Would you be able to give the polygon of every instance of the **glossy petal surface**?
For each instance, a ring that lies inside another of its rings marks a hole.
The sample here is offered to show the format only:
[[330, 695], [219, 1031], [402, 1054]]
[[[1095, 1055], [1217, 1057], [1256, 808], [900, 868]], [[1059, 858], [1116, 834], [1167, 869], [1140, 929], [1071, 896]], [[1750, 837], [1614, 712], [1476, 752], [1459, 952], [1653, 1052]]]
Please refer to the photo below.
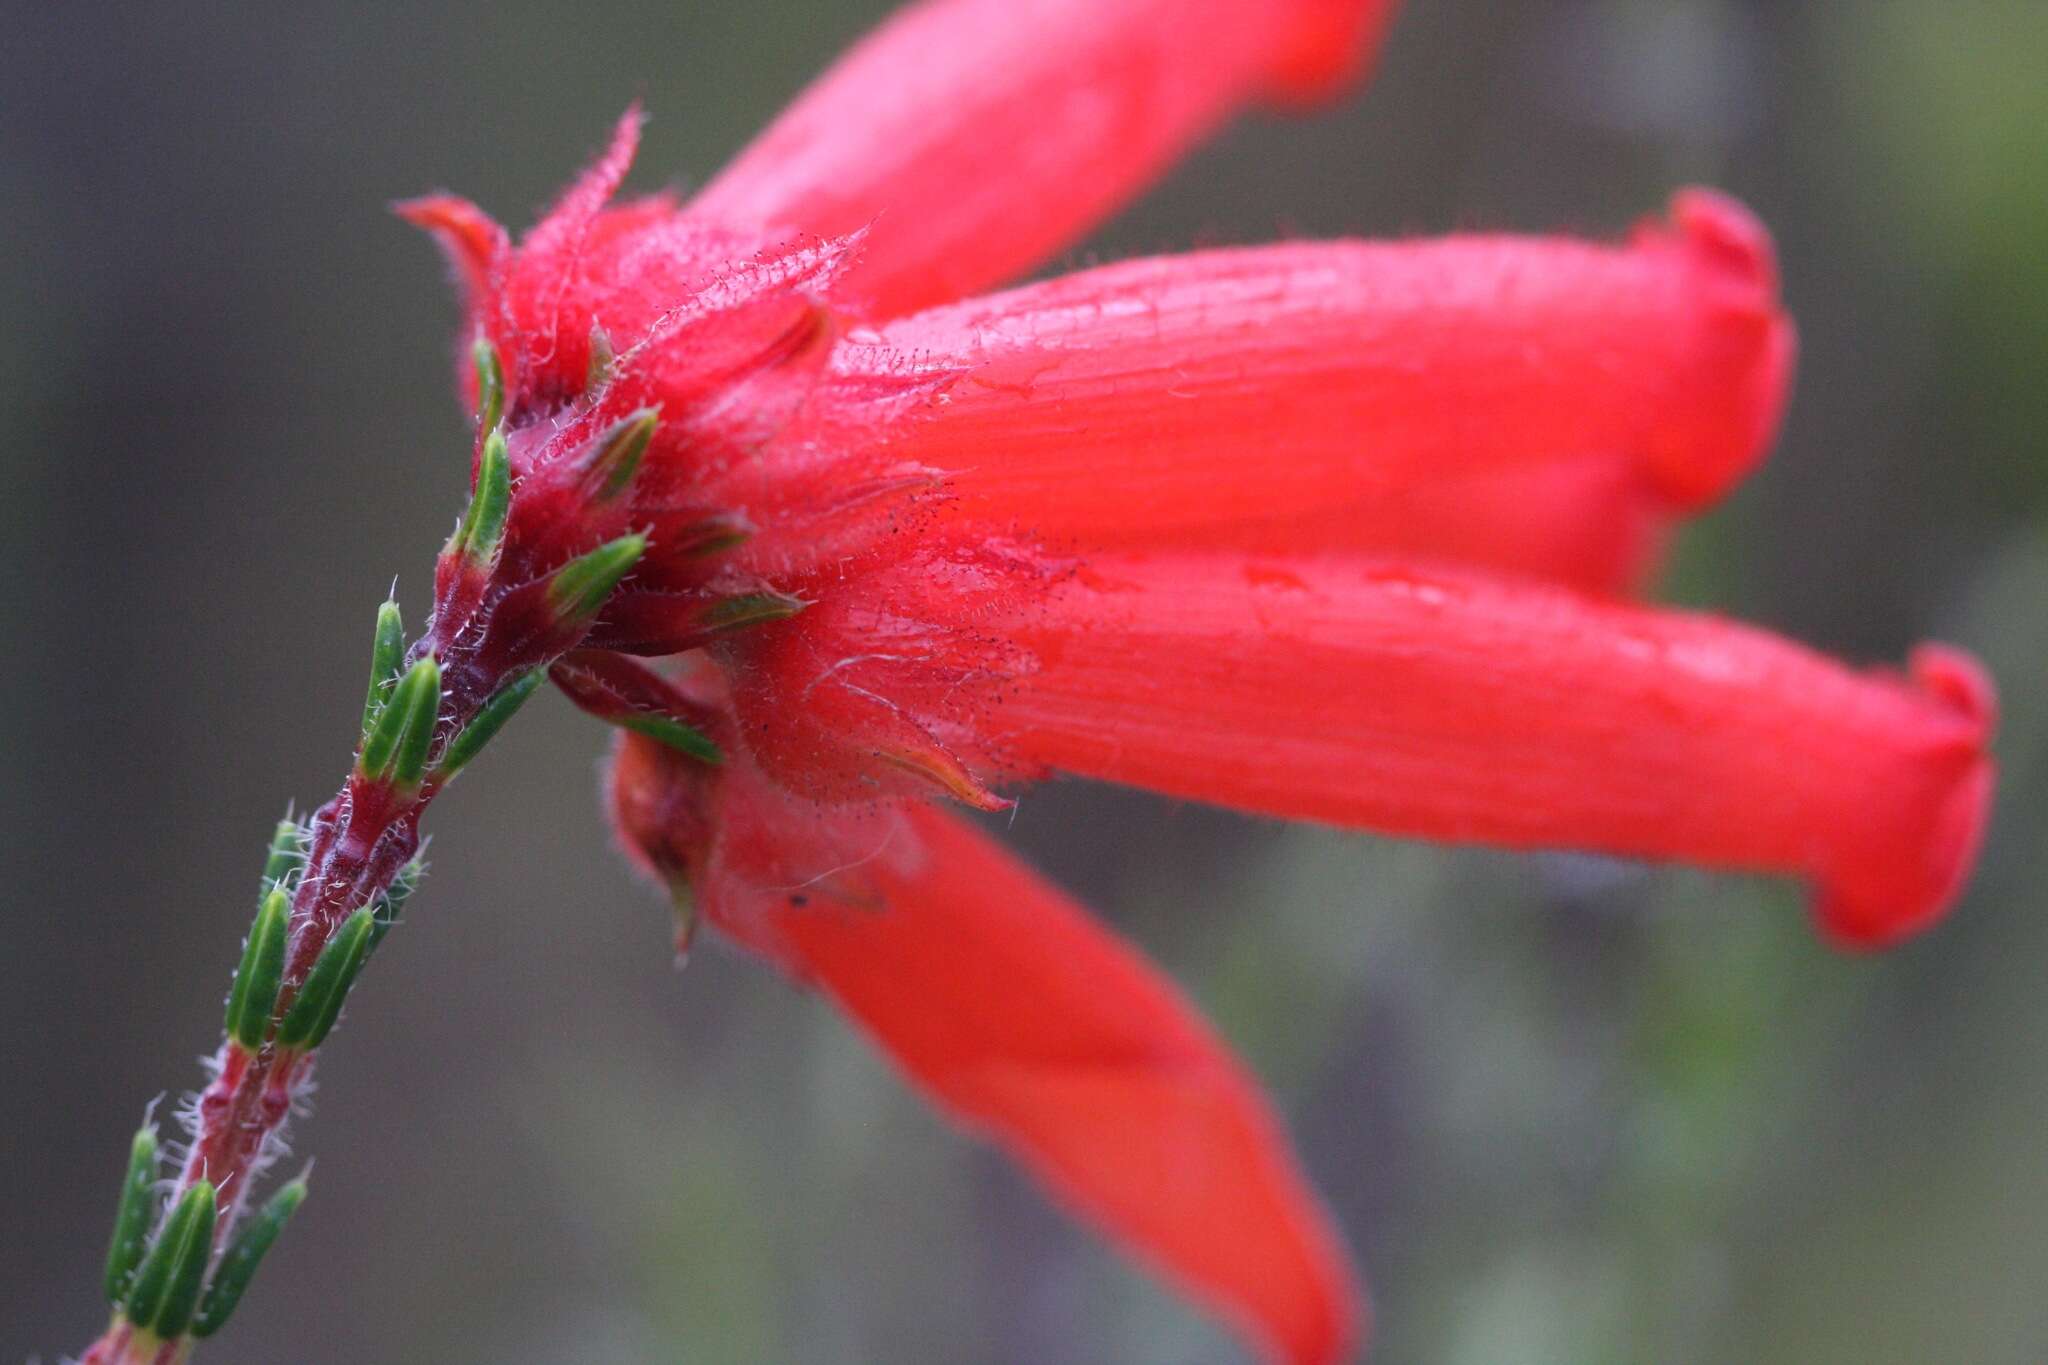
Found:
[[[1253, 811], [1431, 838], [1525, 848], [1566, 848], [1800, 875], [1814, 882], [1821, 924], [1844, 942], [1881, 945], [1926, 926], [1949, 904], [1973, 860], [1994, 771], [1986, 750], [1995, 710], [1989, 682], [1966, 656], [1932, 646], [1915, 653], [1908, 676], [1852, 670], [1792, 643], [1723, 619], [1599, 604], [1568, 592], [1481, 575], [1339, 558], [1213, 553], [1101, 556], [1064, 568], [962, 551], [909, 562], [862, 589], [863, 609], [840, 620], [824, 609], [802, 625], [814, 638], [761, 657], [760, 686], [772, 696], [886, 691], [958, 747], [979, 739], [979, 762], [1089, 775]], [[848, 639], [889, 638], [889, 652], [851, 657]], [[803, 683], [805, 659], [840, 659], [828, 677]], [[977, 668], [1001, 678], [976, 690]]]
[[1176, 547], [1294, 555], [1365, 554], [1418, 566], [1444, 565], [1560, 584], [1597, 597], [1628, 597], [1645, 589], [1682, 510], [1628, 462], [1604, 456], [1589, 456], [1425, 481], [1300, 515], [1244, 518], [1184, 528], [1173, 537]]
[[956, 514], [1079, 545], [1163, 542], [1223, 520], [1289, 517], [1359, 504], [1410, 485], [1528, 463], [1602, 456], [1626, 463], [1676, 504], [1710, 502], [1756, 464], [1773, 436], [1790, 379], [1794, 335], [1776, 300], [1776, 275], [1767, 237], [1743, 208], [1721, 197], [1693, 191], [1675, 200], [1670, 223], [1644, 226], [1626, 245], [1600, 246], [1562, 239], [1470, 237], [1395, 244], [1301, 243], [1126, 262], [921, 314], [880, 330], [882, 346], [966, 371], [935, 414], [893, 443], [898, 456], [950, 471]]

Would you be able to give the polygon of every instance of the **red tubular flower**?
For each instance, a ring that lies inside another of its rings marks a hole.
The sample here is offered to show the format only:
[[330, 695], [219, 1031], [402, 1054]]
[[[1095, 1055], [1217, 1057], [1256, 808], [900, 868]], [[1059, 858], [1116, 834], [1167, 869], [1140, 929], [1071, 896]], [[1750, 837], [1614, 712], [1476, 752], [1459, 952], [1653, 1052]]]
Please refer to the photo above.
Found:
[[663, 877], [688, 879], [710, 919], [728, 936], [826, 993], [938, 1104], [1006, 1149], [1076, 1211], [1107, 1229], [1288, 1360], [1338, 1360], [1358, 1334], [1347, 1263], [1254, 1081], [1168, 981], [1079, 907], [967, 824], [921, 803], [820, 810], [763, 780], [741, 760], [715, 776], [648, 739], [627, 736], [614, 763], [614, 816], [627, 848]]
[[1195, 0], [928, 0], [904, 9], [828, 72], [694, 201], [693, 208], [711, 221], [834, 236], [872, 227], [870, 242], [847, 282], [846, 300], [865, 316], [892, 316], [1001, 283], [1075, 241], [1243, 104], [1263, 97], [1296, 100], [1314, 97], [1342, 79], [1374, 45], [1396, 8], [1391, 0]]
[[[1569, 847], [1804, 875], [1815, 881], [1819, 922], [1842, 941], [1877, 946], [1920, 929], [1947, 904], [1972, 861], [1992, 773], [1983, 749], [1994, 717], [1989, 682], [1966, 656], [1932, 645], [1914, 654], [1909, 677], [1858, 674], [1795, 645], [1720, 619], [1600, 605], [1551, 587], [1359, 558], [1220, 554], [1099, 555], [1054, 576], [1045, 591], [1018, 591], [1013, 564], [958, 546], [893, 565], [784, 630], [762, 632], [751, 657], [772, 699], [811, 687], [906, 697], [993, 770], [1079, 773], [1265, 813], [1435, 838], [1526, 848]], [[951, 695], [926, 695], [896, 679], [910, 673], [964, 679], [1001, 674], [1000, 688], [949, 683]], [[917, 663], [851, 656], [855, 643], [880, 638]], [[988, 657], [992, 638], [1029, 665], [1006, 668]], [[822, 654], [846, 661], [821, 681], [806, 663]]]
[[[925, 803], [937, 795], [992, 809], [1005, 783], [1073, 772], [1265, 813], [1447, 840], [1586, 849], [1808, 878], [1822, 928], [1844, 944], [1887, 944], [1936, 920], [1966, 879], [1991, 793], [1992, 688], [1967, 657], [1926, 646], [1903, 676], [1858, 672], [1737, 624], [1627, 605], [1671, 522], [1720, 496], [1763, 456], [1789, 387], [1794, 346], [1767, 234], [1739, 204], [1694, 190], [1620, 244], [1490, 236], [1392, 244], [1306, 243], [1129, 262], [958, 302], [1069, 243], [1239, 105], [1315, 95], [1366, 59], [1393, 6], [1373, 0], [939, 0], [913, 7], [852, 53], [695, 200], [612, 201], [630, 164], [640, 119], [629, 113], [610, 148], [520, 245], [467, 202], [441, 196], [403, 207], [452, 257], [472, 334], [503, 364], [503, 447], [487, 447], [509, 502], [485, 644], [538, 659], [579, 706], [630, 731], [613, 771], [613, 810], [625, 850], [724, 933], [837, 1000], [927, 1095], [1013, 1153], [1068, 1205], [1157, 1265], [1279, 1360], [1340, 1360], [1359, 1320], [1342, 1251], [1246, 1073], [1156, 973], [1015, 860]], [[581, 616], [575, 569], [599, 541], [628, 547], [632, 575]], [[666, 672], [625, 656], [684, 656]]]
[[1486, 237], [1411, 244], [1307, 243], [1127, 262], [918, 315], [881, 329], [879, 344], [962, 369], [945, 407], [895, 441], [899, 455], [952, 469], [961, 512], [1089, 541], [1183, 541], [1190, 526], [1365, 503], [1408, 484], [1532, 461], [1600, 453], [1636, 465], [1647, 485], [1688, 506], [1715, 498], [1754, 464], [1775, 428], [1791, 365], [1791, 329], [1777, 308], [1775, 269], [1766, 237], [1743, 208], [1697, 190], [1676, 199], [1670, 226], [1647, 225], [1624, 247]]

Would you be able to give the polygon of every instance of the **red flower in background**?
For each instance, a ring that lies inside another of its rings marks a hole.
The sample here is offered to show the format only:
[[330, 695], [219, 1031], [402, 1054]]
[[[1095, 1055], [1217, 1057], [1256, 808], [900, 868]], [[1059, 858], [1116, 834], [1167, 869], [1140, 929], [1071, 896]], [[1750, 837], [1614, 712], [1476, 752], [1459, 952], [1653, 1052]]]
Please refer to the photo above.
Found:
[[[1281, 1360], [1337, 1360], [1361, 1331], [1347, 1260], [1256, 1083], [1167, 981], [1087, 914], [930, 796], [993, 809], [1013, 782], [1076, 773], [1258, 812], [1447, 840], [1580, 849], [1806, 877], [1834, 939], [1878, 946], [1930, 924], [1966, 877], [1990, 793], [1991, 686], [1967, 657], [1928, 646], [1902, 675], [1859, 673], [1741, 625], [1628, 604], [1669, 525], [1718, 498], [1761, 458], [1786, 395], [1794, 348], [1765, 231], [1735, 202], [1693, 190], [1619, 244], [1482, 236], [1394, 244], [1300, 243], [1127, 262], [972, 299], [1074, 241], [1242, 104], [1321, 96], [1372, 51], [1394, 7], [1383, 0], [939, 0], [909, 9], [853, 51], [698, 196], [612, 202], [634, 153], [638, 116], [521, 245], [467, 202], [439, 196], [403, 208], [442, 240], [503, 383], [502, 424], [513, 475], [504, 557], [543, 575], [605, 536], [644, 532], [646, 552], [554, 678], [580, 705], [629, 728], [612, 773], [613, 810], [625, 849], [724, 933], [834, 998], [930, 1097]], [[491, 605], [498, 628], [522, 620], [518, 590]], [[684, 656], [671, 675], [628, 656]]]

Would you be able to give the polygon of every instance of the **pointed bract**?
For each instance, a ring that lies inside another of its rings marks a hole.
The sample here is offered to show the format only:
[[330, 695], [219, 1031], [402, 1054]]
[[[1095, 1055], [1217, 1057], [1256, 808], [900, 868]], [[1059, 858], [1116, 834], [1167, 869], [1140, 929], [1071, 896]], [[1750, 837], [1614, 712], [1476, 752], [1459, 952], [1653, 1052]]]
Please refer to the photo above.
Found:
[[373, 925], [366, 952], [373, 953], [389, 932], [399, 921], [405, 906], [416, 890], [424, 874], [424, 865], [419, 858], [415, 857], [402, 866], [390, 885], [371, 906]]
[[168, 1217], [135, 1276], [124, 1305], [125, 1316], [138, 1327], [165, 1339], [182, 1335], [194, 1312], [211, 1250], [211, 1241], [216, 1212], [216, 1193], [213, 1184], [203, 1179], [190, 1184]]
[[594, 444], [585, 462], [583, 486], [587, 497], [598, 502], [609, 501], [624, 491], [633, 478], [659, 425], [658, 409], [643, 408], [617, 423]]
[[156, 1184], [160, 1148], [154, 1125], [146, 1122], [133, 1137], [104, 1270], [103, 1289], [109, 1302], [119, 1306], [127, 1296], [144, 1255], [150, 1224], [157, 1207]]
[[596, 614], [618, 585], [633, 568], [647, 548], [646, 537], [635, 534], [616, 539], [570, 562], [555, 573], [547, 586], [548, 603], [563, 622], [580, 622]]
[[359, 773], [372, 780], [394, 780], [402, 785], [416, 785], [422, 776], [426, 754], [432, 738], [441, 702], [440, 671], [436, 657], [427, 654], [415, 662], [399, 681], [362, 746], [358, 764]]
[[701, 762], [716, 765], [724, 760], [721, 750], [699, 730], [663, 715], [643, 714], [627, 715], [616, 722], [623, 728], [651, 739]]
[[472, 345], [478, 395], [477, 406], [477, 422], [480, 430], [486, 433], [497, 431], [503, 416], [505, 400], [505, 378], [502, 363], [495, 345], [486, 337], [480, 335]]
[[520, 708], [544, 679], [542, 670], [533, 669], [508, 683], [490, 698], [471, 720], [447, 745], [436, 771], [437, 780], [445, 781], [452, 778], [474, 759]]
[[309, 1191], [303, 1176], [281, 1187], [239, 1230], [219, 1261], [191, 1326], [192, 1336], [203, 1338], [212, 1335], [229, 1320], [261, 1262]]
[[579, 708], [600, 719], [648, 737], [706, 764], [722, 762], [722, 752], [708, 734], [707, 710], [653, 670], [632, 659], [605, 651], [583, 650], [555, 663], [549, 674], [560, 690]]
[[295, 820], [288, 817], [276, 825], [263, 872], [262, 885], [264, 891], [281, 886], [303, 869], [306, 857], [306, 833]]
[[198, 1307], [212, 1253], [213, 1232], [217, 1214], [215, 1189], [211, 1183], [200, 1179], [188, 1191], [179, 1211], [183, 1221], [176, 1218], [166, 1230], [166, 1241], [175, 1238], [175, 1254], [160, 1305], [149, 1327], [161, 1338], [174, 1339], [185, 1334]]
[[265, 1040], [283, 972], [290, 919], [289, 899], [282, 889], [273, 888], [263, 899], [245, 945], [245, 952], [235, 977], [226, 1010], [225, 1032], [245, 1049], [254, 1052]]
[[503, 434], [493, 428], [484, 440], [472, 499], [444, 553], [461, 557], [476, 565], [487, 565], [496, 555], [502, 541], [511, 501], [511, 477], [509, 453]]
[[396, 602], [387, 600], [378, 609], [373, 637], [373, 653], [362, 723], [363, 735], [368, 736], [398, 676], [404, 650], [402, 618]]
[[294, 1051], [310, 1051], [320, 1046], [337, 1021], [348, 994], [368, 956], [376, 928], [376, 914], [368, 906], [351, 913], [322, 950], [277, 1031], [278, 1046]]

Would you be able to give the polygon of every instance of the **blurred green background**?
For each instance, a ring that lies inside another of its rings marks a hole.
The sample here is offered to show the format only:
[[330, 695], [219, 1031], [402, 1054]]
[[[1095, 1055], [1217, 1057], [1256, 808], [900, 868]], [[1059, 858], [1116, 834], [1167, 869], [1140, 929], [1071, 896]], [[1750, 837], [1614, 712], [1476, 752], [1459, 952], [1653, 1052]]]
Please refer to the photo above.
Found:
[[[2001, 807], [1980, 875], [1951, 923], [1900, 953], [1862, 961], [1816, 944], [1794, 886], [1569, 858], [1514, 858], [1285, 828], [1069, 783], [1026, 795], [1012, 837], [1170, 966], [1271, 1084], [1375, 1286], [1382, 1362], [2037, 1362], [2048, 1358], [2048, 918], [2038, 912], [2048, 825], [2048, 461], [2048, 7], [2035, 0], [1413, 0], [1370, 93], [1312, 120], [1249, 119], [1207, 149], [1073, 259], [1299, 234], [1620, 227], [1689, 179], [1739, 192], [1776, 228], [1805, 345], [1801, 390], [1771, 466], [1681, 545], [1670, 589], [1867, 661], [1938, 635], [1981, 652], [2006, 693]], [[635, 185], [699, 181], [885, 5], [879, 2], [316, 4], [10, 6], [0, 64], [0, 515], [6, 524], [0, 846], [0, 1179], [0, 1360], [55, 1359], [98, 1328], [97, 1268], [126, 1141], [148, 1097], [193, 1085], [246, 920], [265, 834], [287, 798], [323, 799], [347, 762], [372, 609], [394, 573], [414, 620], [425, 611], [430, 557], [462, 497], [466, 425], [448, 397], [450, 308], [434, 252], [384, 211], [389, 198], [450, 185], [524, 225], [639, 95], [654, 115]], [[432, 814], [434, 869], [404, 932], [362, 985], [299, 1149], [321, 1157], [312, 1200], [209, 1361], [1210, 1362], [1240, 1359], [1227, 1339], [1052, 1211], [999, 1161], [944, 1129], [819, 1005], [724, 951], [672, 969], [663, 907], [613, 857], [594, 804], [600, 727], [547, 699]]]

